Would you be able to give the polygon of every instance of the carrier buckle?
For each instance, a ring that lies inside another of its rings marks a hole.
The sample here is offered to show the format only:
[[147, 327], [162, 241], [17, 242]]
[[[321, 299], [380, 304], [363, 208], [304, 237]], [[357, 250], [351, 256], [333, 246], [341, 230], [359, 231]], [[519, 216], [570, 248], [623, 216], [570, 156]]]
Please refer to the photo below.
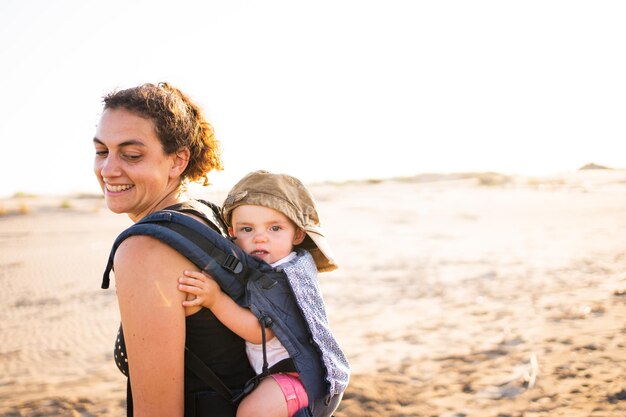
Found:
[[260, 283], [261, 285], [264, 290], [268, 290], [274, 287], [277, 283], [277, 281], [271, 278], [266, 275], [263, 275], [260, 279]]
[[243, 271], [243, 266], [241, 262], [235, 256], [231, 255], [227, 255], [226, 259], [222, 262], [222, 267], [236, 274], [238, 274]]
[[259, 382], [259, 376], [256, 376], [248, 380], [244, 386], [242, 391], [237, 395], [233, 397], [232, 402], [236, 404], [236, 403], [240, 402], [243, 398], [249, 394], [258, 386]]

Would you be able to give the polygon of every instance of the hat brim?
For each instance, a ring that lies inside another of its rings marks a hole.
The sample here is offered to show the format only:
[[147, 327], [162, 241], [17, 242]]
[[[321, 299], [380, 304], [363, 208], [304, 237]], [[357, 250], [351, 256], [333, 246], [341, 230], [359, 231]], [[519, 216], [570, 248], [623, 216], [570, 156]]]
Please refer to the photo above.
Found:
[[329, 244], [324, 236], [314, 227], [308, 226], [305, 230], [307, 235], [313, 243], [312, 247], [305, 248], [310, 252], [313, 257], [319, 272], [329, 272], [338, 268], [338, 266]]

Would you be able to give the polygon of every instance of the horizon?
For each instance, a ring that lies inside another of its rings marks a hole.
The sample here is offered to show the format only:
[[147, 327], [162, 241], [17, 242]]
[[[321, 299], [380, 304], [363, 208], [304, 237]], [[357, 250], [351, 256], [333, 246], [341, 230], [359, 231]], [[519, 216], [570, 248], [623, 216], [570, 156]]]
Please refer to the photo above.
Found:
[[493, 1], [451, 1], [430, 3], [341, 0], [301, 4], [283, 0], [226, 2], [181, 0], [174, 6], [161, 0], [126, 2], [89, 3], [73, 0], [58, 2], [36, 1], [0, 3], [0, 51], [8, 64], [1, 69], [0, 141], [4, 157], [0, 169], [0, 197], [17, 193], [60, 194], [101, 191], [92, 172], [93, 146], [91, 141], [101, 110], [101, 97], [108, 92], [148, 82], [168, 81], [189, 95], [204, 111], [222, 145], [225, 171], [208, 177], [215, 185], [227, 188], [246, 173], [258, 169], [289, 173], [308, 183], [411, 176], [422, 173], [497, 172], [506, 175], [543, 176], [574, 171], [591, 162], [617, 169], [625, 166], [626, 126], [622, 121], [626, 110], [626, 56], [618, 53], [626, 44], [626, 3], [611, 1], [594, 4], [576, 1], [529, 1], [522, 4]]
[[[616, 168], [594, 163], [588, 163], [576, 169], [533, 175], [510, 173], [486, 170], [447, 172], [424, 172], [407, 175], [380, 177], [370, 177], [314, 180], [308, 181], [303, 181], [306, 186], [339, 185], [355, 183], [372, 183], [414, 180], [421, 183], [438, 182], [447, 178], [451, 180], [478, 178], [485, 175], [502, 176], [508, 181], [528, 180], [530, 184], [536, 185], [544, 181], [549, 182], [585, 172], [608, 173], [626, 173], [626, 168]], [[27, 190], [19, 190], [11, 194], [0, 194], [0, 200], [9, 200], [18, 198], [58, 198], [62, 197], [71, 198], [97, 198], [104, 197], [101, 188], [96, 184], [96, 188], [63, 192], [39, 192]], [[227, 192], [240, 178], [234, 178], [226, 179], [222, 178], [222, 181], [212, 182], [207, 186], [203, 186], [198, 183], [187, 183], [189, 197], [198, 197], [204, 194], [221, 193]], [[492, 185], [503, 185], [502, 181], [495, 181]]]

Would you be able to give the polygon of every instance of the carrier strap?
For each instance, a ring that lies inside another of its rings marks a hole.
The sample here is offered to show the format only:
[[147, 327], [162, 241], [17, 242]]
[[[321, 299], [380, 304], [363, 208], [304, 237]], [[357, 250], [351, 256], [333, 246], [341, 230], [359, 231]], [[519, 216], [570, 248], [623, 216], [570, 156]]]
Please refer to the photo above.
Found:
[[229, 401], [233, 401], [234, 396], [230, 390], [216, 374], [196, 355], [185, 346], [185, 366], [211, 387], [214, 390]]
[[[208, 254], [224, 268], [236, 274], [240, 274], [243, 270], [243, 265], [236, 257], [219, 249], [201, 234], [194, 230], [180, 224], [171, 222], [162, 224], [166, 227], [180, 234], [198, 246]], [[245, 285], [244, 280], [238, 275], [234, 275], [241, 283]]]
[[[232, 272], [234, 277], [245, 287], [244, 266], [236, 256], [219, 248], [207, 237], [197, 230], [198, 226], [197, 220], [175, 211], [161, 210], [146, 217], [133, 225], [121, 233], [114, 243], [103, 276], [101, 288], [106, 289], [110, 284], [110, 273], [113, 268], [114, 255], [118, 247], [126, 238], [136, 235], [145, 235], [154, 237], [169, 245], [185, 256], [199, 267], [206, 270], [211, 265], [204, 265], [207, 253], [210, 257], [211, 261]], [[220, 234], [203, 224], [204, 234]]]
[[266, 316], [262, 316], [259, 320], [261, 326], [262, 342], [262, 354], [263, 362], [261, 376], [265, 376], [269, 375], [269, 367], [267, 359], [267, 351], [266, 347], [267, 345], [266, 334], [266, 330], [271, 324], [271, 319]]

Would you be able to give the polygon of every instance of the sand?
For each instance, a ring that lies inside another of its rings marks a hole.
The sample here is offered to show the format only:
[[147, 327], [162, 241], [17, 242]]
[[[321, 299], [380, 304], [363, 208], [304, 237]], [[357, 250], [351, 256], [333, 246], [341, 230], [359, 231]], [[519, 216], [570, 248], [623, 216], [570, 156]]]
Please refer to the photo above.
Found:
[[[492, 175], [422, 176], [409, 179], [312, 185], [327, 234], [341, 264], [341, 269], [320, 276], [332, 326], [351, 363], [354, 375], [336, 417], [402, 416], [451, 417], [626, 416], [626, 171], [580, 171], [554, 178], [506, 178]], [[114, 290], [99, 289], [101, 276], [112, 240], [130, 221], [125, 217], [109, 213], [98, 199], [24, 199], [0, 200], [0, 348], [0, 416], [123, 416], [125, 404], [125, 381], [112, 362], [112, 344], [119, 320]], [[210, 195], [216, 203], [223, 196]]]

